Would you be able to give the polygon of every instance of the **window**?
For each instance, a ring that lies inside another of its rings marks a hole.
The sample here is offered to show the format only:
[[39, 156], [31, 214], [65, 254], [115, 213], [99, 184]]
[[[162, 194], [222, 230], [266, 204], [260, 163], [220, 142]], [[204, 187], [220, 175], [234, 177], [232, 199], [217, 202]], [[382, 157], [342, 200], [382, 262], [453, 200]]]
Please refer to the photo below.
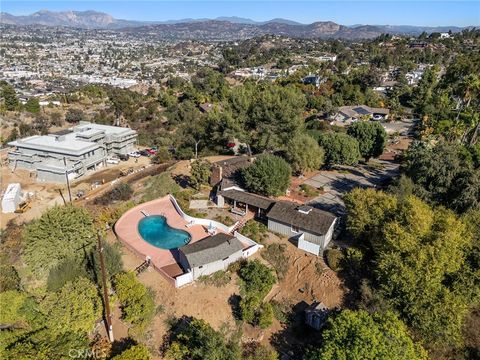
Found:
[[199, 266], [199, 269], [202, 269], [203, 268], [203, 264], [202, 266]]
[[298, 233], [300, 231], [298, 227], [293, 225], [291, 225], [291, 231], [295, 233]]
[[230, 258], [229, 257], [228, 255], [226, 258], [222, 259], [222, 261], [224, 261]]

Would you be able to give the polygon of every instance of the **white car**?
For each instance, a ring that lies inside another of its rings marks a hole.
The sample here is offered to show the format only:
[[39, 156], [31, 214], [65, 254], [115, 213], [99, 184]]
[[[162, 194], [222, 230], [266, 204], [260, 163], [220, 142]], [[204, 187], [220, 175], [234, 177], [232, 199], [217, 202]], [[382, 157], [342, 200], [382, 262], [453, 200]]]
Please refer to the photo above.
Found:
[[109, 164], [119, 164], [120, 160], [116, 158], [108, 158], [107, 160], [106, 158], [106, 163]]
[[381, 115], [374, 115], [373, 118], [373, 120], [378, 121], [382, 120], [383, 118], [383, 116]]
[[138, 152], [134, 151], [129, 153], [128, 154], [128, 155], [135, 158], [139, 158], [141, 156]]

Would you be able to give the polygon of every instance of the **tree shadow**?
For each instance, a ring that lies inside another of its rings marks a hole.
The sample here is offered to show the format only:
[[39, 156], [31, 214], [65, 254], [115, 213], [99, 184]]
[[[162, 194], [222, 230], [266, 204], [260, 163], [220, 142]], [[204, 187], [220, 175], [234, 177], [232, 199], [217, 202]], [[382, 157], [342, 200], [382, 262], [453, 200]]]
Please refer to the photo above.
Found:
[[309, 305], [305, 301], [301, 301], [293, 306], [290, 314], [288, 323], [284, 324], [283, 329], [271, 335], [270, 341], [275, 350], [280, 354], [282, 359], [302, 359], [304, 355], [306, 345], [314, 343], [319, 339], [319, 332], [311, 328], [305, 324], [305, 316], [304, 311]]
[[129, 337], [128, 338], [124, 338], [117, 340], [115, 340], [112, 344], [112, 346], [110, 356], [113, 357], [120, 354], [133, 346], [137, 345], [137, 342], [133, 339]]
[[184, 188], [191, 187], [191, 184], [189, 176], [183, 175], [175, 175], [173, 178], [173, 179], [180, 187]]
[[229, 297], [228, 302], [229, 306], [230, 305], [234, 319], [240, 321], [242, 321], [240, 304], [241, 296], [237, 294], [233, 294]]

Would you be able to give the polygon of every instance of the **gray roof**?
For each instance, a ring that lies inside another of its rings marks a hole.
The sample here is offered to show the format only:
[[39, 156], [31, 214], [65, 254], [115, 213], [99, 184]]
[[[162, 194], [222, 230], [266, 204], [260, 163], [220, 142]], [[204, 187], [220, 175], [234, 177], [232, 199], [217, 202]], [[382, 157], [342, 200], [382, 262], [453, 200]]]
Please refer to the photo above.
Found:
[[265, 210], [267, 210], [275, 201], [262, 196], [257, 195], [246, 192], [233, 189], [228, 190], [220, 191], [220, 195], [224, 196], [226, 198], [234, 200]]
[[313, 208], [306, 214], [299, 211], [298, 209], [304, 206], [291, 202], [283, 201], [279, 201], [275, 203], [267, 214], [268, 218], [288, 225], [292, 225], [297, 227], [301, 230], [318, 235], [325, 235], [328, 231], [336, 219], [335, 216], [328, 212]]
[[219, 233], [215, 235], [205, 238], [194, 243], [188, 244], [179, 249], [185, 256], [191, 268], [193, 268], [223, 259], [243, 249], [243, 245], [236, 237], [222, 233]]

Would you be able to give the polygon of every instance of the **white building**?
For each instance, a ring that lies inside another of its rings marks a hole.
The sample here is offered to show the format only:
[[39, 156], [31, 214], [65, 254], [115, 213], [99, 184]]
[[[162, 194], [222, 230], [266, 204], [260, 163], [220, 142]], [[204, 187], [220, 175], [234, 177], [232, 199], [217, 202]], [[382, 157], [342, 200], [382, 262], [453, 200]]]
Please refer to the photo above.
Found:
[[268, 225], [269, 230], [298, 240], [298, 247], [303, 250], [316, 255], [320, 254], [326, 249], [332, 238], [337, 218], [330, 213], [305, 205], [299, 205], [293, 202], [281, 201], [277, 201], [267, 213]]
[[22, 199], [21, 191], [21, 187], [19, 183], [10, 183], [7, 187], [2, 199], [2, 213], [12, 213], [16, 210]]
[[183, 268], [192, 274], [194, 280], [201, 276], [206, 276], [218, 271], [227, 269], [230, 264], [243, 258], [243, 251], [244, 247], [241, 241], [234, 236], [222, 233], [214, 235], [184, 246], [179, 249], [180, 258], [179, 261]]
[[82, 122], [71, 129], [40, 136], [36, 135], [10, 142], [8, 145], [14, 148], [8, 154], [9, 166], [13, 171], [18, 168], [29, 170], [36, 173], [37, 180], [44, 182], [57, 182], [62, 183], [66, 182], [66, 175], [71, 179], [80, 177], [90, 170], [95, 170], [100, 166], [104, 165], [108, 156], [114, 154], [126, 154], [134, 150], [137, 137], [136, 131], [128, 128]]

